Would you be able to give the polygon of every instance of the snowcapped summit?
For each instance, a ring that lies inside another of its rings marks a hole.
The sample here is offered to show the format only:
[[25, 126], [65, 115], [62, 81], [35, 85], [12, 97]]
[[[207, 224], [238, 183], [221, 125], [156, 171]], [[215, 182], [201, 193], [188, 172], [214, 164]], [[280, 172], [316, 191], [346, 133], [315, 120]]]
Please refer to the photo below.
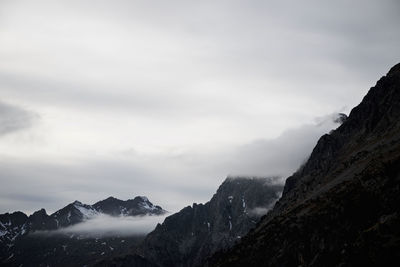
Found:
[[77, 201], [75, 201], [74, 203], [73, 201], [73, 206], [82, 214], [82, 218], [84, 219], [88, 219], [92, 218], [97, 215], [99, 214], [92, 206], [83, 204], [81, 202]]
[[[49, 231], [67, 227], [92, 219], [98, 215], [103, 214], [114, 216], [131, 216], [154, 215], [163, 215], [166, 211], [150, 202], [148, 198], [144, 196], [140, 196], [124, 201], [113, 197], [109, 197], [92, 205], [85, 204], [77, 200], [50, 215], [48, 215], [45, 209], [41, 209], [28, 216], [21, 212], [16, 212], [12, 213], [0, 214], [0, 262], [10, 257], [10, 255], [14, 255], [13, 248], [25, 243], [25, 241], [30, 242], [27, 234], [39, 231]], [[51, 253], [54, 253], [53, 248]]]
[[145, 202], [149, 202], [148, 198], [145, 196], [139, 196], [135, 198], [140, 198], [141, 199]]
[[94, 209], [99, 212], [107, 214], [113, 216], [126, 216], [149, 215], [160, 215], [166, 213], [160, 206], [156, 206], [151, 203], [147, 197], [143, 196], [138, 196], [133, 199], [129, 199], [125, 201], [117, 199], [113, 197], [110, 197], [102, 201], [97, 202], [93, 205]]

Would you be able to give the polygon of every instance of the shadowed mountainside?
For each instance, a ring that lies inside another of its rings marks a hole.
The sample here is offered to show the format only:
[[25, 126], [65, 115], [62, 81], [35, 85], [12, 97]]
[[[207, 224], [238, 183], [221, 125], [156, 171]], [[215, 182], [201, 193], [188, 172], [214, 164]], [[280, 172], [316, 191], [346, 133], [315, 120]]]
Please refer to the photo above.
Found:
[[204, 260], [217, 250], [229, 248], [250, 230], [254, 227], [262, 215], [271, 208], [282, 192], [283, 185], [278, 183], [279, 178], [241, 178], [227, 178], [221, 185], [210, 201], [204, 204], [193, 204], [170, 216], [165, 219], [164, 223], [158, 225], [154, 231], [147, 235], [145, 239], [132, 254], [103, 262], [98, 266], [201, 266]]
[[277, 203], [274, 208], [240, 243], [229, 250], [215, 254], [208, 262], [209, 266], [398, 266], [400, 259], [400, 64], [397, 64], [371, 89], [359, 105], [352, 110], [348, 118], [337, 130], [321, 137], [305, 165], [286, 181], [282, 198]]

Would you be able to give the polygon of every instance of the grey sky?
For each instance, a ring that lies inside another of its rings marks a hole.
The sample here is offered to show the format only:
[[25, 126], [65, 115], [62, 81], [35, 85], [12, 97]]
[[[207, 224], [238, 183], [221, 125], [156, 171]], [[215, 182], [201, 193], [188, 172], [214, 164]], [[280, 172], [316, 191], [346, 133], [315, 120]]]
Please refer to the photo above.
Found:
[[30, 212], [43, 206], [51, 212], [76, 199], [90, 204], [110, 195], [124, 199], [145, 194], [152, 201], [173, 212], [191, 203], [208, 200], [226, 175], [289, 175], [305, 160], [319, 136], [335, 126], [329, 117], [336, 112], [349, 112], [362, 98], [379, 77], [385, 74], [391, 66], [400, 61], [400, 5], [398, 1], [263, 1], [138, 1], [119, 0], [53, 1], [0, 1], [0, 183], [0, 212], [19, 210]]

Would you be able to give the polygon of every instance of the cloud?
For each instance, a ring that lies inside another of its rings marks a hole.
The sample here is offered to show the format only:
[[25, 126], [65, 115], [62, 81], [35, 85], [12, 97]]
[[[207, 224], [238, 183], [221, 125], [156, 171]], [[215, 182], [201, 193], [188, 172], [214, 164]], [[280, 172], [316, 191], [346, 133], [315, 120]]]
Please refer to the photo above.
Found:
[[250, 143], [208, 151], [190, 150], [172, 153], [143, 154], [130, 149], [118, 152], [107, 157], [102, 156], [78, 158], [64, 163], [50, 163], [46, 160], [17, 160], [10, 158], [0, 160], [1, 180], [8, 185], [0, 188], [0, 210], [7, 211], [12, 211], [11, 207], [30, 212], [43, 207], [51, 211], [55, 211], [73, 200], [77, 199], [85, 203], [94, 203], [111, 195], [124, 199], [132, 198], [138, 195], [145, 195], [155, 204], [167, 210], [174, 212], [195, 202], [203, 203], [209, 200], [218, 187], [227, 176], [260, 176], [264, 177], [279, 176], [281, 184], [291, 174], [307, 159], [320, 136], [339, 126], [335, 121], [336, 116], [331, 114], [316, 119], [311, 123], [287, 130], [276, 138], [268, 139], [260, 139]]
[[96, 238], [114, 236], [138, 236], [145, 235], [153, 230], [158, 223], [162, 223], [167, 215], [159, 216], [125, 216], [115, 217], [103, 214], [101, 214], [90, 219], [80, 223], [67, 227], [52, 231], [37, 231], [32, 234], [47, 235], [70, 235], [72, 234], [82, 236], [80, 237]]
[[[226, 175], [289, 176], [308, 157], [319, 136], [337, 126], [328, 120], [312, 121], [315, 116], [331, 113], [344, 105], [346, 112], [358, 103], [371, 85], [399, 59], [400, 36], [398, 32], [400, 5], [399, 0], [309, 1], [305, 4], [298, 1], [225, 0], [185, 1], [178, 0], [164, 1], [93, 0], [81, 1], [53, 0], [0, 1], [0, 98], [8, 101], [0, 102], [0, 137], [7, 136], [0, 141], [0, 212], [18, 209], [30, 212], [42, 207], [53, 211], [76, 199], [90, 204], [111, 195], [124, 199], [144, 194], [163, 208], [174, 211], [192, 203], [208, 201]], [[27, 136], [11, 135], [34, 126]], [[38, 117], [24, 107], [31, 108], [40, 115], [40, 127], [35, 124]]]
[[260, 217], [268, 213], [268, 211], [274, 206], [272, 205], [269, 207], [257, 207], [250, 210], [248, 210], [248, 214], [252, 216]]
[[15, 132], [24, 129], [32, 127], [35, 121], [39, 116], [35, 113], [31, 112], [17, 106], [5, 103], [0, 100], [0, 136]]
[[[277, 191], [276, 193], [276, 197], [273, 202], [266, 206], [259, 206], [252, 209], [248, 210], [248, 214], [251, 216], [260, 217], [268, 213], [274, 206], [277, 200], [278, 201], [282, 195], [282, 192], [284, 191]], [[281, 183], [285, 180], [279, 179], [280, 183]]]
[[321, 117], [316, 118], [314, 123], [306, 124], [296, 128], [288, 129], [275, 139], [261, 139], [245, 145], [238, 147], [231, 157], [232, 158], [229, 162], [230, 168], [230, 173], [236, 175], [242, 175], [275, 176], [286, 177], [293, 173], [302, 163], [306, 161], [312, 150], [320, 137], [334, 129], [340, 125], [337, 113]]

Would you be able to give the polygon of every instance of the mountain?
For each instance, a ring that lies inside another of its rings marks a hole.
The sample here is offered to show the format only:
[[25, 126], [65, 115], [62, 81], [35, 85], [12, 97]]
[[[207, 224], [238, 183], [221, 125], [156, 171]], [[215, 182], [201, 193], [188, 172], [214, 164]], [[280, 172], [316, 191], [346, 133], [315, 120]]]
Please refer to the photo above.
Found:
[[[167, 213], [159, 206], [154, 206], [146, 197], [140, 196], [124, 201], [111, 197], [91, 205], [84, 204], [78, 201], [69, 204], [63, 208], [50, 215], [48, 215], [44, 209], [39, 210], [28, 216], [22, 212], [6, 213], [0, 215], [0, 261], [1, 265], [17, 266], [21, 264], [32, 266], [48, 265], [53, 266], [81, 266], [92, 261], [113, 255], [117, 255], [122, 252], [131, 250], [131, 246], [137, 243], [145, 237], [143, 235], [119, 237], [120, 236], [98, 238], [69, 234], [54, 230], [66, 229], [71, 226], [79, 224], [94, 218], [99, 215], [120, 216], [125, 216], [161, 215]], [[50, 233], [44, 236], [37, 233]]]
[[98, 266], [200, 266], [204, 259], [216, 251], [230, 247], [249, 231], [275, 202], [280, 197], [283, 187], [278, 178], [256, 178], [232, 177], [226, 179], [221, 185], [210, 201], [204, 204], [193, 204], [166, 218], [164, 222], [158, 225], [154, 231], [147, 235], [143, 242], [137, 248], [135, 252], [130, 255], [103, 262]]
[[123, 215], [126, 216], [134, 216], [146, 214], [161, 215], [165, 213], [165, 212], [160, 206], [156, 206], [151, 203], [145, 196], [139, 196], [132, 199], [125, 201], [120, 200], [113, 197], [110, 197], [104, 200], [98, 202], [93, 205], [93, 207], [96, 211], [113, 216]]
[[349, 116], [340, 127], [329, 134], [321, 137], [308, 160], [297, 172], [287, 179], [282, 196], [273, 209], [241, 242], [229, 250], [216, 253], [208, 262], [207, 266], [394, 266], [398, 266], [400, 261], [400, 63], [394, 67], [372, 87], [359, 105], [352, 110]]

